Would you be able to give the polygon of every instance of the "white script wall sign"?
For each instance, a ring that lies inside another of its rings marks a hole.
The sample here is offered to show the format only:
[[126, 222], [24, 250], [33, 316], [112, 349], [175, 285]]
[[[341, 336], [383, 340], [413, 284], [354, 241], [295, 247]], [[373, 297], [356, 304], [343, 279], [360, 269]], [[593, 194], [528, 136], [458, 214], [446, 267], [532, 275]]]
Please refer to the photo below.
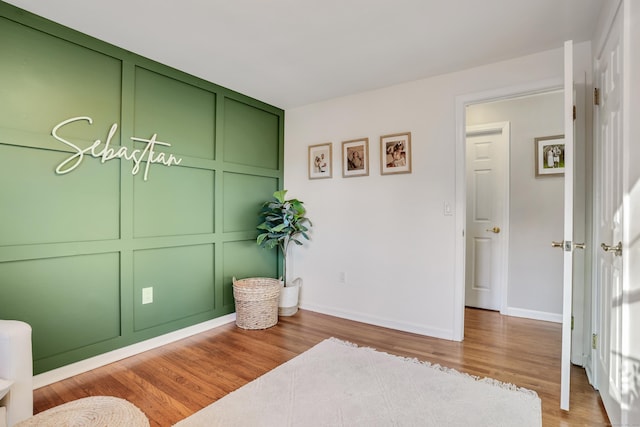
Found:
[[54, 127], [51, 133], [54, 138], [73, 149], [74, 153], [58, 165], [56, 169], [56, 173], [62, 175], [70, 172], [80, 165], [86, 153], [95, 158], [101, 158], [101, 163], [117, 158], [133, 161], [132, 175], [136, 175], [140, 169], [140, 163], [146, 159], [146, 165], [144, 169], [144, 180], [147, 180], [150, 165], [154, 163], [160, 163], [167, 166], [179, 165], [183, 159], [177, 158], [173, 154], [158, 153], [153, 152], [156, 145], [169, 146], [172, 144], [155, 140], [158, 134], [153, 134], [150, 139], [144, 139], [131, 136], [131, 140], [148, 144], [142, 149], [132, 149], [122, 146], [116, 150], [110, 146], [111, 140], [117, 131], [118, 125], [114, 122], [109, 131], [106, 140], [102, 146], [102, 141], [98, 139], [93, 142], [93, 144], [83, 149], [68, 141], [58, 135], [59, 129], [70, 123], [85, 120], [90, 124], [94, 123], [91, 117], [81, 116], [83, 117], [76, 117], [65, 120]]

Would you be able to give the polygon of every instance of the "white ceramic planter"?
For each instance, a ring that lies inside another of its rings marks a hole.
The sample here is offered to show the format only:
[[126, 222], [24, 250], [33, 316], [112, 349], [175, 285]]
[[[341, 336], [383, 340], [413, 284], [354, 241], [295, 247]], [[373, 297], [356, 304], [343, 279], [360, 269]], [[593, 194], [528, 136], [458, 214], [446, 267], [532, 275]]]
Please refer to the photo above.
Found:
[[290, 316], [294, 314], [298, 311], [299, 295], [300, 289], [302, 285], [302, 278], [297, 278], [292, 280], [287, 287], [282, 286], [281, 290], [280, 295], [278, 312], [279, 316]]

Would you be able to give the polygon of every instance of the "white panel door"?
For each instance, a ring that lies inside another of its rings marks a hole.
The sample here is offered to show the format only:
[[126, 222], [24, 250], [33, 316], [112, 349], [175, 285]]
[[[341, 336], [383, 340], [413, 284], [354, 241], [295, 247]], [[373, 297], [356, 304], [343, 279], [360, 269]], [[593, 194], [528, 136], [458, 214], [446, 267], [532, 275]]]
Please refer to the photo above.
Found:
[[563, 250], [563, 307], [561, 373], [561, 395], [560, 408], [569, 411], [571, 357], [571, 330], [573, 278], [573, 213], [574, 157], [574, 125], [573, 112], [574, 100], [573, 77], [573, 44], [571, 40], [564, 43], [564, 119], [565, 141], [565, 168], [564, 191], [564, 228], [563, 241], [561, 246]]
[[466, 142], [467, 210], [466, 239], [465, 306], [494, 310], [501, 310], [506, 277], [506, 258], [508, 203], [508, 156], [510, 131], [508, 122], [473, 126], [467, 127]]
[[596, 236], [594, 241], [601, 245], [595, 254], [596, 273], [594, 302], [595, 308], [595, 328], [597, 333], [595, 355], [596, 384], [612, 424], [617, 425], [621, 423], [621, 376], [622, 266], [621, 245], [623, 233], [622, 165], [622, 58], [620, 10], [619, 10], [601, 53], [596, 57], [596, 85], [599, 91], [599, 105], [596, 109], [595, 167], [596, 171], [595, 190], [596, 194], [595, 203], [596, 208], [594, 222]]

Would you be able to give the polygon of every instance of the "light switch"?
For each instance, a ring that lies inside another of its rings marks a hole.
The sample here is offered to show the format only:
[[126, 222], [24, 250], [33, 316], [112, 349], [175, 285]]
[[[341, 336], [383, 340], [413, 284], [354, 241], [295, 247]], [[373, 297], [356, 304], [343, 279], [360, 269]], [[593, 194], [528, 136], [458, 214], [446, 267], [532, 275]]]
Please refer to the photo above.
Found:
[[153, 287], [147, 287], [142, 289], [142, 304], [149, 304], [153, 302]]
[[453, 209], [450, 203], [445, 201], [443, 205], [443, 212], [445, 216], [452, 216], [453, 214]]

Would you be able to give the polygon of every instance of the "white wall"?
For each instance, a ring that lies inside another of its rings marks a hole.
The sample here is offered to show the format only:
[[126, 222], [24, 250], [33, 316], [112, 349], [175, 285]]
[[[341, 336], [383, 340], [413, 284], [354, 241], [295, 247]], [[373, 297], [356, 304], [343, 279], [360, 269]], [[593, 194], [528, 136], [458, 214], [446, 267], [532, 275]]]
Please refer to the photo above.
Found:
[[[305, 201], [314, 226], [311, 242], [292, 254], [291, 275], [304, 277], [301, 307], [385, 326], [445, 338], [455, 338], [456, 332], [455, 272], [456, 212], [451, 216], [443, 215], [444, 202], [455, 207], [456, 147], [456, 100], [457, 96], [563, 78], [563, 52], [561, 48], [525, 57], [288, 110], [285, 116], [285, 185], [290, 194]], [[413, 173], [404, 175], [380, 176], [380, 135], [412, 131]], [[340, 141], [368, 137], [370, 142], [370, 175], [366, 177], [341, 178]], [[308, 145], [332, 141], [334, 174], [332, 179], [309, 180], [307, 170]], [[574, 49], [589, 58], [589, 44], [580, 44]], [[589, 59], [575, 66], [576, 70], [590, 68]], [[346, 273], [346, 284], [339, 284], [340, 271]]]
[[559, 135], [564, 134], [563, 91], [472, 105], [466, 109], [467, 126], [495, 122], [507, 121], [511, 123], [510, 166], [510, 221], [509, 228], [510, 232], [507, 292], [507, 306], [502, 310], [507, 314], [553, 319], [561, 322], [562, 302], [563, 254], [561, 250], [551, 248], [550, 241], [562, 241], [563, 231], [564, 176], [551, 176], [535, 177], [535, 137]]

